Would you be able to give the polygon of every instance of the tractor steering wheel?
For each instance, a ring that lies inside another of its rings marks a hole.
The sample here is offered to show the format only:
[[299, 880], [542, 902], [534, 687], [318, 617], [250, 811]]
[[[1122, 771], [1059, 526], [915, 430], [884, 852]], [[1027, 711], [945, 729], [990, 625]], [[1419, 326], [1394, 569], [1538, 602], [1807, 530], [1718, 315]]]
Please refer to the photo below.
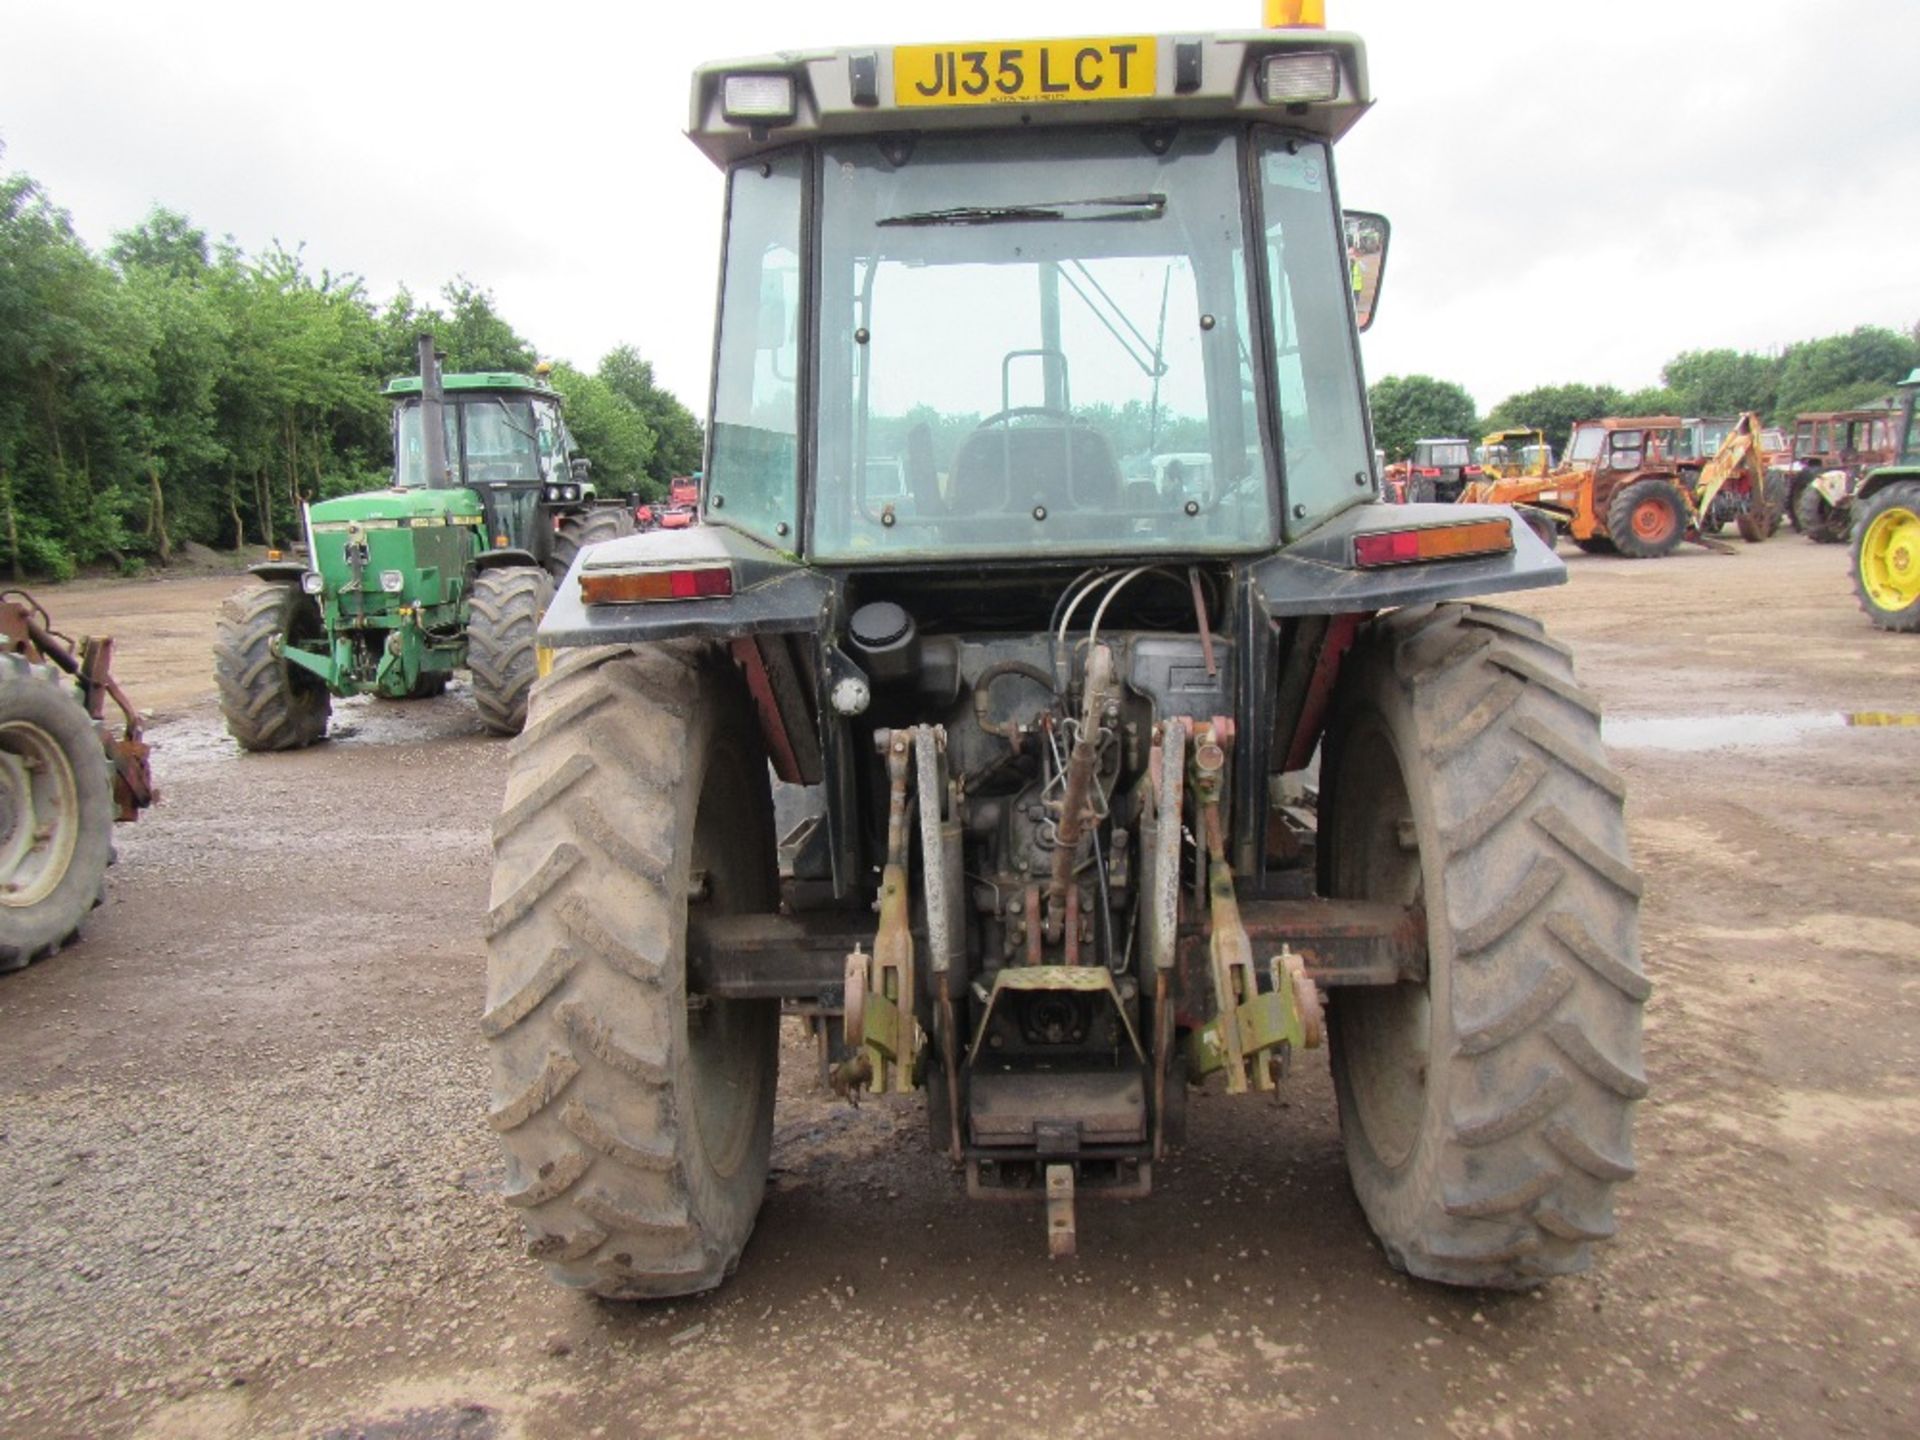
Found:
[[1050, 418], [1068, 425], [1083, 423], [1067, 411], [1047, 406], [1022, 406], [1007, 408], [986, 417], [977, 424], [976, 431], [1002, 422], [1020, 418]]

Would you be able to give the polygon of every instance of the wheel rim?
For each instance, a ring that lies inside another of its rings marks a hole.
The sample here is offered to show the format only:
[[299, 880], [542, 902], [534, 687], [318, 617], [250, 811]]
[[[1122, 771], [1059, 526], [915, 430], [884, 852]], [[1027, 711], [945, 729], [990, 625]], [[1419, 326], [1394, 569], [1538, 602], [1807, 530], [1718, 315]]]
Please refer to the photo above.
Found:
[[1879, 608], [1890, 611], [1903, 610], [1920, 600], [1920, 516], [1902, 506], [1886, 510], [1871, 522], [1862, 541], [1861, 578], [1870, 599]]
[[[684, 1021], [692, 1076], [692, 1123], [709, 1164], [719, 1175], [732, 1176], [746, 1159], [754, 1140], [763, 1076], [767, 1002], [690, 997]], [[758, 810], [742, 778], [747, 762], [730, 749], [716, 747], [710, 756], [695, 823], [691, 865], [693, 874], [704, 886], [704, 898], [694, 903], [721, 914], [759, 909], [758, 878], [740, 847], [739, 824]]]
[[[1418, 1142], [1429, 1101], [1428, 1082], [1433, 1014], [1430, 983], [1344, 989], [1336, 1000], [1334, 1014], [1348, 1089], [1356, 1118], [1375, 1157], [1390, 1170], [1404, 1166]], [[1356, 817], [1357, 833], [1340, 837], [1335, 892], [1346, 898], [1416, 903], [1424, 894], [1418, 851], [1402, 844], [1404, 829], [1415, 823], [1399, 759], [1383, 726], [1370, 726], [1348, 739], [1342, 784], [1350, 791], [1341, 798], [1342, 815]]]
[[0, 906], [25, 908], [40, 903], [57, 888], [71, 865], [79, 834], [78, 785], [70, 762], [56, 739], [36, 724], [17, 720], [0, 726]]
[[1663, 542], [1671, 535], [1674, 525], [1673, 517], [1669, 507], [1660, 498], [1648, 497], [1635, 506], [1630, 520], [1635, 536], [1647, 544], [1658, 544]]

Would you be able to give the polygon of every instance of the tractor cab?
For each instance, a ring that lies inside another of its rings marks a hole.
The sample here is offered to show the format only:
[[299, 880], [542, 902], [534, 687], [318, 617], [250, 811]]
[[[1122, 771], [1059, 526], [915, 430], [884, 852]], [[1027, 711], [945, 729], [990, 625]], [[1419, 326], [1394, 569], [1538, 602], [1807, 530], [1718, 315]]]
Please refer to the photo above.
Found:
[[528, 552], [538, 563], [549, 564], [554, 556], [556, 534], [565, 517], [593, 507], [596, 497], [588, 462], [580, 453], [562, 415], [562, 397], [541, 378], [509, 372], [451, 373], [441, 377], [446, 474], [437, 481], [430, 471], [423, 421], [423, 385], [420, 376], [399, 376], [383, 392], [393, 402], [394, 488], [404, 490], [458, 486], [474, 491], [483, 505], [490, 547]]

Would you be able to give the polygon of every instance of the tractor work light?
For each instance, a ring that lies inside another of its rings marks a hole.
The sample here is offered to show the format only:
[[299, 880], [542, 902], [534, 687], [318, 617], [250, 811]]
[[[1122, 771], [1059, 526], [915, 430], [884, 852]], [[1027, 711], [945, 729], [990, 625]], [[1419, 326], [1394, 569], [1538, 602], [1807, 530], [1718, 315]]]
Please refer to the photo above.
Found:
[[727, 120], [735, 122], [754, 122], [783, 121], [792, 119], [796, 111], [794, 79], [790, 74], [738, 74], [725, 77], [722, 88], [722, 112]]
[[301, 587], [304, 593], [311, 595], [318, 595], [323, 592], [325, 584], [323, 576], [319, 572], [310, 571], [302, 574], [301, 579]]
[[1259, 83], [1262, 99], [1270, 105], [1322, 102], [1338, 99], [1340, 89], [1339, 57], [1332, 52], [1273, 54], [1262, 62], [1259, 73]]
[[1357, 567], [1369, 568], [1506, 553], [1513, 551], [1512, 531], [1507, 519], [1495, 519], [1420, 528], [1369, 532], [1353, 538], [1353, 559]]
[[383, 570], [380, 575], [380, 583], [382, 591], [391, 594], [399, 594], [405, 587], [405, 576], [400, 570]]
[[549, 503], [557, 503], [577, 501], [582, 498], [581, 486], [575, 484], [551, 484], [544, 487], [544, 499]]
[[581, 580], [582, 601], [587, 605], [617, 604], [728, 597], [733, 594], [733, 573], [728, 562], [663, 568], [607, 570], [584, 573]]

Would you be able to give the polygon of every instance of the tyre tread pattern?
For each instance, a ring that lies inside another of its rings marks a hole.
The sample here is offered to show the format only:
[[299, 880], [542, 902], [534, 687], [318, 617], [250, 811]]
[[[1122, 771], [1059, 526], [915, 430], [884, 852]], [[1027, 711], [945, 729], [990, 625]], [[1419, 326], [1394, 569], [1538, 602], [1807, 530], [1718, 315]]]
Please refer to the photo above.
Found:
[[494, 1072], [492, 1123], [508, 1162], [504, 1198], [521, 1212], [529, 1254], [563, 1285], [614, 1298], [652, 1298], [694, 1293], [719, 1285], [736, 1261], [746, 1233], [721, 1220], [693, 1175], [700, 1163], [690, 1110], [675, 1090], [680, 1063], [675, 1017], [686, 979], [674, 960], [682, 943], [674, 887], [683, 887], [695, 807], [674, 786], [690, 769], [685, 755], [713, 719], [710, 680], [698, 657], [689, 665], [683, 646], [566, 651], [533, 692], [530, 721], [515, 748], [501, 818], [495, 827], [494, 906], [488, 919], [489, 995], [484, 1020]]
[[1549, 1276], [1587, 1269], [1592, 1243], [1613, 1234], [1611, 1188], [1632, 1176], [1631, 1109], [1648, 1088], [1640, 1064], [1640, 1011], [1650, 992], [1638, 953], [1639, 876], [1628, 857], [1621, 782], [1600, 744], [1598, 703], [1575, 680], [1569, 655], [1529, 620], [1477, 605], [1443, 605], [1382, 616], [1348, 659], [1357, 684], [1401, 688], [1414, 718], [1412, 742], [1432, 766], [1432, 809], [1445, 896], [1436, 927], [1454, 946], [1447, 1003], [1452, 1052], [1428, 1063], [1448, 1067], [1448, 1108], [1434, 1125], [1417, 1185], [1379, 1194], [1377, 1214], [1356, 1166], [1356, 1185], [1391, 1258], [1421, 1277], [1462, 1285], [1525, 1289]]
[[284, 582], [255, 582], [229, 597], [221, 606], [217, 619], [214, 664], [220, 706], [228, 731], [243, 749], [256, 753], [301, 749], [325, 737], [331, 706], [330, 697], [317, 685], [297, 684], [286, 662], [272, 652], [275, 640], [285, 634], [299, 606], [310, 603], [295, 586]]
[[496, 735], [518, 735], [526, 724], [528, 697], [537, 672], [536, 631], [552, 595], [552, 583], [544, 571], [532, 566], [504, 566], [480, 571], [474, 578], [467, 635], [467, 661], [473, 683], [473, 692], [482, 723]]

